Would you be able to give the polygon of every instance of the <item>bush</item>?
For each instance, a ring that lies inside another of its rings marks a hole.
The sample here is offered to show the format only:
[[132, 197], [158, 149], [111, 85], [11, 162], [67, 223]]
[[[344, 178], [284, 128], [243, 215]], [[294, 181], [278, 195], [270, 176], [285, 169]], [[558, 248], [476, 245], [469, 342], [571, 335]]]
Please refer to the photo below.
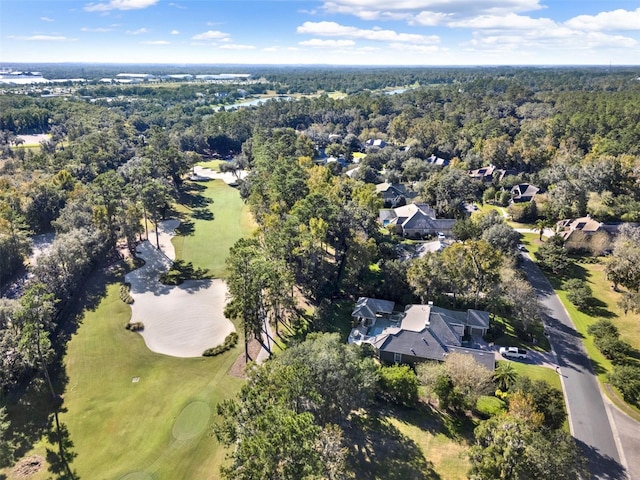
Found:
[[606, 335], [601, 337], [595, 337], [594, 343], [605, 357], [615, 364], [620, 364], [624, 363], [631, 350], [630, 344], [616, 337], [610, 335]]
[[134, 300], [130, 293], [131, 284], [127, 282], [120, 286], [120, 298], [124, 303], [129, 304], [133, 304]]
[[599, 337], [610, 336], [617, 338], [619, 334], [618, 328], [608, 319], [601, 319], [596, 322], [592, 324], [588, 327], [587, 332], [595, 337]]
[[610, 383], [621, 392], [625, 401], [633, 405], [640, 407], [640, 368], [636, 366], [631, 366], [626, 365], [622, 366], [615, 366], [612, 373], [609, 374]]
[[493, 342], [504, 334], [504, 327], [502, 324], [495, 322], [491, 322], [488, 330], [484, 337], [487, 342]]
[[238, 334], [235, 332], [231, 332], [225, 339], [222, 345], [214, 347], [208, 349], [203, 352], [203, 356], [215, 356], [225, 352], [236, 346], [238, 339]]
[[143, 322], [133, 322], [131, 323], [127, 323], [125, 327], [128, 331], [129, 330], [133, 332], [137, 332], [140, 331], [144, 329], [144, 325]]
[[620, 364], [625, 362], [627, 357], [631, 352], [631, 346], [626, 342], [620, 339], [618, 329], [610, 320], [602, 319], [588, 327], [588, 333], [594, 336], [594, 343], [604, 356], [615, 364]]
[[562, 283], [562, 287], [567, 293], [567, 299], [572, 303], [580, 310], [586, 309], [590, 304], [592, 295], [592, 291], [588, 284], [582, 280], [577, 278], [573, 278]]
[[394, 365], [389, 367], [384, 366], [379, 369], [379, 385], [382, 397], [388, 401], [399, 405], [412, 406], [416, 404], [418, 399], [418, 380], [416, 375], [412, 369], [407, 365]]

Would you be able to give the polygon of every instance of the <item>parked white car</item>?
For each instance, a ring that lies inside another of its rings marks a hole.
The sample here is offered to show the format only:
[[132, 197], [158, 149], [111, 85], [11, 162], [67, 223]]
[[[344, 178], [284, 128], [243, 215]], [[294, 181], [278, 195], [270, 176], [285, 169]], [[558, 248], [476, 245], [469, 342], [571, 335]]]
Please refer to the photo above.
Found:
[[521, 348], [515, 347], [500, 347], [499, 352], [503, 357], [514, 358], [520, 358], [522, 359], [527, 358], [527, 350]]

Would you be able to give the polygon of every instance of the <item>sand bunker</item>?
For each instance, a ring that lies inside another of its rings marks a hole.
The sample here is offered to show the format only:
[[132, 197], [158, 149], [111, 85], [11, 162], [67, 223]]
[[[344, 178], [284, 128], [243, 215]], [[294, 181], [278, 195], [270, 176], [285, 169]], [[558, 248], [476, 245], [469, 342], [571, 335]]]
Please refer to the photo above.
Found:
[[200, 166], [195, 166], [193, 170], [193, 179], [198, 180], [219, 179], [223, 181], [228, 184], [233, 185], [237, 183], [239, 179], [244, 179], [248, 172], [244, 170], [240, 170], [237, 172], [237, 176], [230, 172], [223, 173], [214, 171], [208, 168], [204, 168]]
[[222, 344], [227, 335], [235, 330], [234, 326], [223, 314], [227, 291], [225, 283], [221, 279], [205, 280], [189, 280], [178, 286], [165, 286], [158, 281], [159, 276], [169, 268], [175, 255], [171, 239], [174, 229], [180, 224], [175, 219], [161, 223], [159, 230], [160, 250], [155, 247], [155, 232], [150, 232], [149, 236], [154, 245], [147, 241], [138, 246], [137, 254], [146, 261], [144, 266], [126, 275], [125, 280], [131, 284], [131, 295], [135, 301], [132, 305], [132, 316], [130, 322], [143, 322], [144, 328], [141, 333], [148, 348], [152, 351], [177, 357], [198, 357], [208, 348]]

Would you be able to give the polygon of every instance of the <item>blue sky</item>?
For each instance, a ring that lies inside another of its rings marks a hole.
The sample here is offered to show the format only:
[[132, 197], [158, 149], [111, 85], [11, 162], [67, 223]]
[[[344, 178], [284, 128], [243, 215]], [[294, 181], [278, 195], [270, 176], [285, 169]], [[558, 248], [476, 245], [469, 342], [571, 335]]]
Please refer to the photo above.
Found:
[[0, 0], [0, 62], [71, 62], [160, 63], [332, 64], [355, 65], [462, 65], [569, 64], [640, 65], [640, 0], [329, 0], [325, 1], [265, 0]]

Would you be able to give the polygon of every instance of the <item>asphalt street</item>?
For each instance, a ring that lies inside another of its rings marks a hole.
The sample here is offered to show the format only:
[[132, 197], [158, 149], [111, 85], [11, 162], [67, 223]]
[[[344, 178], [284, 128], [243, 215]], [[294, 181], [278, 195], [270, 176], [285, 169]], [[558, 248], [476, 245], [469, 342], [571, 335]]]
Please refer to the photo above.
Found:
[[627, 478], [624, 467], [620, 464], [620, 459], [605, 406], [594, 370], [598, 366], [592, 364], [582, 344], [581, 336], [576, 330], [563, 305], [545, 276], [527, 255], [523, 255], [523, 269], [537, 293], [544, 310], [544, 323], [552, 347], [557, 356], [568, 410], [571, 433], [582, 447], [589, 462], [589, 469], [595, 478], [610, 480]]

